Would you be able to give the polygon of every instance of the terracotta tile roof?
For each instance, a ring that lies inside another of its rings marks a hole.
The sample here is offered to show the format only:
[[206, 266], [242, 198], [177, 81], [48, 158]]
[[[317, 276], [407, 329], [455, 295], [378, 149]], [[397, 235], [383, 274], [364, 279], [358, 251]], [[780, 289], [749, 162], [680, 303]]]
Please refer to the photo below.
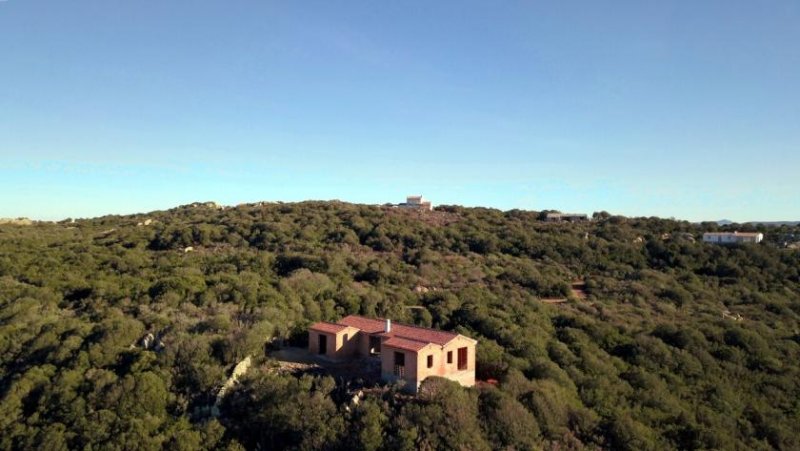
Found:
[[430, 344], [430, 343], [421, 341], [402, 338], [394, 336], [383, 342], [383, 345], [395, 348], [417, 352]]
[[442, 345], [446, 344], [458, 336], [456, 333], [448, 332], [427, 328], [420, 327], [401, 324], [393, 324], [391, 328], [391, 332], [382, 334], [383, 336], [398, 337]]
[[385, 329], [385, 319], [377, 318], [368, 318], [355, 315], [351, 315], [342, 319], [339, 323], [357, 328], [367, 333], [374, 334], [379, 334], [386, 337], [396, 337], [418, 341], [425, 343], [434, 343], [439, 345], [443, 345], [449, 342], [458, 336], [456, 333], [421, 327], [397, 323], [392, 323], [390, 333], [382, 333]]
[[329, 333], [333, 333], [335, 334], [343, 330], [347, 329], [347, 325], [325, 322], [318, 322], [312, 325], [311, 325], [309, 329], [321, 332]]
[[383, 332], [385, 327], [385, 320], [369, 318], [355, 315], [350, 315], [337, 322], [340, 324], [357, 328], [368, 333], [374, 333]]

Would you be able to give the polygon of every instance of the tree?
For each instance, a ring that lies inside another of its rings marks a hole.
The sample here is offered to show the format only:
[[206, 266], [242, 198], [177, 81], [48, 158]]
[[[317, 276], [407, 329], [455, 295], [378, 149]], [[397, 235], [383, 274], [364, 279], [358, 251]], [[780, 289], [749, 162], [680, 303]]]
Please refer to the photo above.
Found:
[[354, 449], [365, 451], [377, 451], [383, 447], [385, 434], [384, 429], [387, 423], [388, 418], [381, 403], [377, 399], [367, 398], [353, 409], [353, 417], [351, 429], [351, 439], [347, 441], [353, 445]]
[[494, 448], [518, 449], [518, 450], [533, 449], [541, 446], [539, 428], [535, 417], [515, 399], [494, 388], [488, 388], [480, 393], [480, 412], [481, 424], [489, 441]]

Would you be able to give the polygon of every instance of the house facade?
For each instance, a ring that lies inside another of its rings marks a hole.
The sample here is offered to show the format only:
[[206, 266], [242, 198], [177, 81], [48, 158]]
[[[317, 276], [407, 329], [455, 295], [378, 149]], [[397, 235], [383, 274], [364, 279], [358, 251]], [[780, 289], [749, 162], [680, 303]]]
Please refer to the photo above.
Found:
[[344, 318], [337, 323], [319, 322], [312, 325], [309, 329], [309, 352], [334, 360], [339, 361], [361, 358], [380, 358], [382, 379], [387, 382], [404, 381], [406, 391], [416, 392], [421, 382], [429, 376], [439, 376], [458, 382], [464, 386], [473, 386], [475, 382], [475, 353], [477, 341], [456, 333], [402, 324], [394, 324], [388, 319], [372, 318], [353, 315]]
[[763, 233], [729, 232], [707, 232], [703, 234], [703, 242], [709, 243], [720, 244], [756, 243], [760, 243], [763, 239]]

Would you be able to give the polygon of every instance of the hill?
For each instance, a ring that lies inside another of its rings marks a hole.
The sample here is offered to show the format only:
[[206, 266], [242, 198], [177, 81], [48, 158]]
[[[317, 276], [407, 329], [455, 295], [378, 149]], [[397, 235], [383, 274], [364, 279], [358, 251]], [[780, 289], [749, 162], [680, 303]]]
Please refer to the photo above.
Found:
[[[0, 227], [0, 449], [40, 448], [261, 449], [800, 449], [800, 251], [780, 248], [780, 238], [800, 232], [796, 226], [748, 226], [766, 233], [762, 244], [724, 247], [699, 243], [702, 232], [727, 227], [653, 218], [627, 218], [599, 212], [591, 223], [546, 223], [538, 212], [445, 206], [428, 213], [334, 202], [263, 203], [226, 208], [199, 202], [163, 212]], [[456, 331], [478, 339], [478, 378], [499, 381], [468, 389], [431, 379], [420, 397], [408, 399], [391, 388], [369, 391], [356, 403], [351, 390], [330, 377], [284, 374], [264, 352], [265, 345], [288, 341], [301, 344], [306, 326], [316, 320], [334, 320], [354, 312]], [[253, 365], [225, 395], [216, 417], [209, 407], [235, 366], [249, 355]], [[586, 284], [576, 297], [570, 286], [577, 280]], [[568, 299], [558, 304], [543, 299]]]
[[[775, 227], [780, 226], [795, 226], [800, 225], [800, 221], [750, 221], [742, 223], [749, 226], [771, 226]], [[720, 226], [736, 226], [738, 223], [727, 219], [717, 220], [716, 223]]]

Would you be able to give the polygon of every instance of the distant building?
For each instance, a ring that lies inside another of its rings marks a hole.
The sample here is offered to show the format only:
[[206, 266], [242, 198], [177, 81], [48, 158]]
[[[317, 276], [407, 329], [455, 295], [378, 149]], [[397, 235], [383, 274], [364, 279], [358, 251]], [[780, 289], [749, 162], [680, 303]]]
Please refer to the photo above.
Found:
[[394, 324], [388, 319], [366, 317], [350, 315], [336, 323], [318, 322], [309, 327], [309, 352], [337, 361], [348, 361], [358, 358], [373, 358], [381, 360], [381, 378], [388, 382], [401, 380], [406, 382], [404, 389], [411, 392], [416, 392], [421, 382], [429, 376], [440, 376], [457, 382], [464, 386], [475, 386], [475, 355], [477, 341], [457, 333], [403, 324]]
[[423, 199], [423, 196], [407, 196], [406, 202], [398, 204], [398, 207], [403, 208], [420, 210], [424, 211], [428, 211], [432, 210], [431, 202]]
[[722, 244], [754, 243], [760, 243], [763, 239], [763, 233], [729, 232], [707, 232], [703, 234], [703, 242], [707, 243]]
[[588, 215], [584, 214], [566, 213], [547, 213], [546, 218], [546, 222], [580, 222], [589, 220]]

